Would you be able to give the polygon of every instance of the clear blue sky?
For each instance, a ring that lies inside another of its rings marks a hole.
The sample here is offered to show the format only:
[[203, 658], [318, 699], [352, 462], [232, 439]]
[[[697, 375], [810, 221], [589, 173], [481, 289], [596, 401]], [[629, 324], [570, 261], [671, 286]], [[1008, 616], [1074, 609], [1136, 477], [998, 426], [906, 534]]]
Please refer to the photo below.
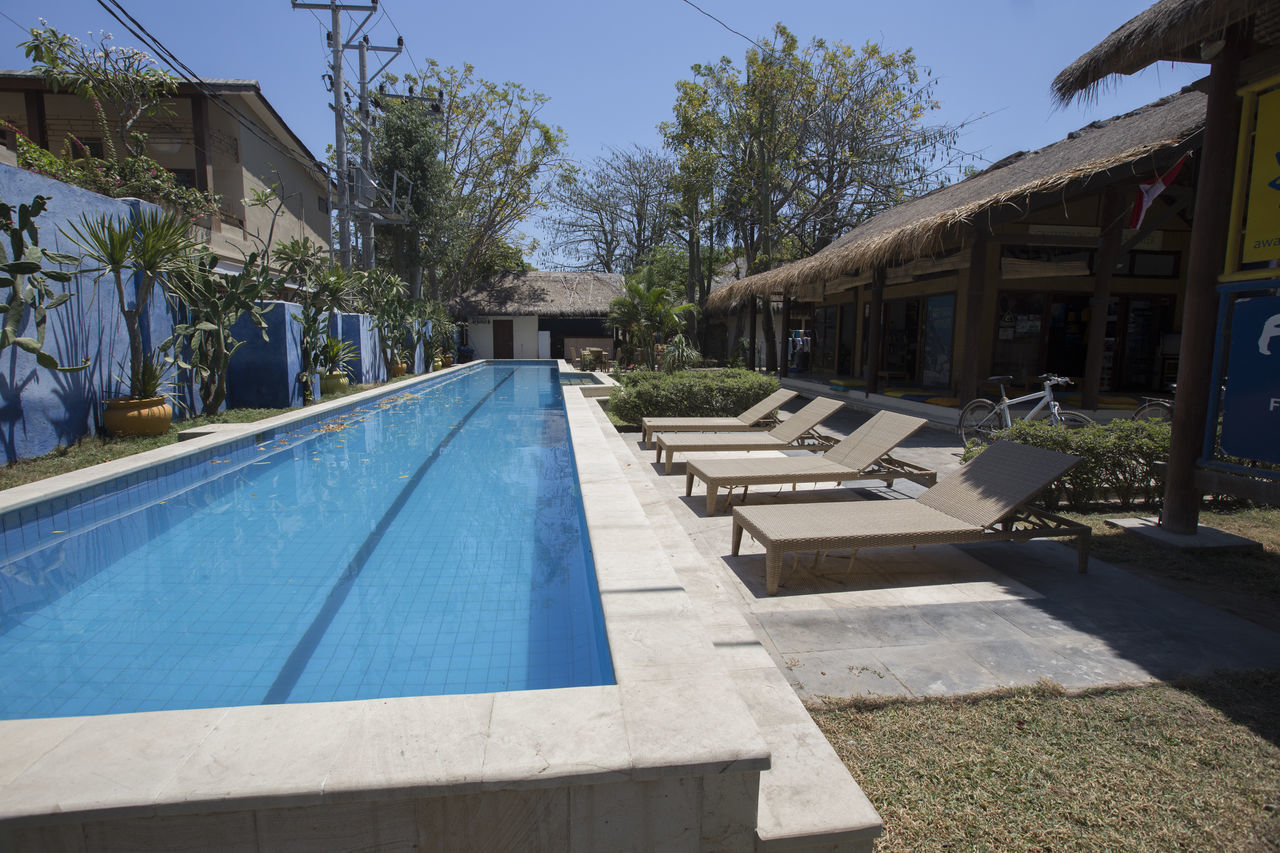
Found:
[[[742, 34], [761, 40], [781, 20], [804, 42], [815, 36], [856, 45], [875, 40], [888, 50], [911, 48], [939, 80], [940, 121], [956, 122], [980, 117], [961, 139], [962, 146], [991, 162], [1015, 151], [1041, 147], [1094, 120], [1120, 114], [1175, 91], [1207, 73], [1207, 66], [1164, 64], [1119, 82], [1094, 104], [1054, 109], [1048, 84], [1061, 69], [1149, 4], [1148, 0], [994, 0], [965, 3], [954, 0], [899, 0], [872, 4], [855, 0], [800, 0], [791, 4], [750, 0], [695, 0], [696, 4]], [[653, 0], [625, 3], [608, 0], [544, 0], [538, 3], [499, 0], [429, 3], [418, 0], [382, 0], [372, 33], [375, 43], [393, 44], [399, 31], [408, 49], [389, 69], [405, 73], [429, 56], [448, 66], [470, 62], [482, 78], [515, 81], [550, 97], [542, 118], [566, 130], [570, 157], [583, 162], [619, 146], [661, 144], [655, 126], [670, 116], [675, 81], [690, 78], [689, 65], [729, 56], [740, 65], [749, 43], [681, 0]], [[328, 56], [323, 40], [329, 13], [293, 10], [287, 0], [228, 0], [190, 5], [172, 0], [121, 0], [124, 7], [200, 76], [257, 79], [265, 96], [318, 158], [332, 140], [333, 122], [321, 76]], [[41, 15], [55, 28], [81, 36], [105, 28], [124, 46], [138, 43], [93, 0], [43, 0], [39, 3], [5, 2], [0, 10], [0, 68], [29, 68], [16, 44]], [[540, 233], [534, 222], [526, 232]]]

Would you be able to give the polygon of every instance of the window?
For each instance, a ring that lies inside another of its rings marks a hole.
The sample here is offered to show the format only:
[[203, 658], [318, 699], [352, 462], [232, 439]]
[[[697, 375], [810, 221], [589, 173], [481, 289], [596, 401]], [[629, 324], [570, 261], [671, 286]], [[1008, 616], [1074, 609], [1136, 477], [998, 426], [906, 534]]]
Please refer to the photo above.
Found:
[[169, 170], [174, 177], [177, 184], [184, 187], [192, 189], [196, 189], [196, 177], [195, 170], [191, 169], [172, 169]]

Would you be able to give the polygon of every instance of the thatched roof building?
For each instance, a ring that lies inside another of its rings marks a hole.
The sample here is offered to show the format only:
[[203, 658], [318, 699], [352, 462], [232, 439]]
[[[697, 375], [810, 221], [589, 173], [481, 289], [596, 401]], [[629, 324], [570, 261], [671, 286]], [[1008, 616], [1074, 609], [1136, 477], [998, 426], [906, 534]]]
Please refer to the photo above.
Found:
[[1253, 16], [1251, 38], [1256, 46], [1280, 44], [1280, 3], [1275, 0], [1161, 0], [1124, 24], [1057, 75], [1051, 87], [1055, 97], [1063, 105], [1078, 97], [1088, 99], [1096, 94], [1111, 76], [1132, 74], [1160, 61], [1206, 62], [1221, 48], [1226, 29]]
[[572, 318], [603, 318], [608, 312], [609, 302], [623, 294], [624, 277], [620, 274], [587, 272], [528, 271], [524, 272], [507, 272], [465, 293], [455, 301], [454, 312], [462, 316], [530, 316]]
[[963, 239], [965, 227], [982, 214], [1016, 217], [1027, 211], [1034, 196], [1061, 190], [1075, 183], [1085, 184], [1100, 173], [1150, 176], [1194, 146], [1205, 119], [1205, 95], [1191, 89], [1110, 120], [1096, 121], [1040, 151], [1014, 153], [975, 176], [889, 209], [856, 227], [813, 256], [744, 279], [711, 295], [709, 308], [729, 312], [750, 297], [781, 293], [812, 300], [821, 299], [821, 285], [842, 277], [868, 273], [873, 267], [896, 264], [938, 253], [949, 240]]

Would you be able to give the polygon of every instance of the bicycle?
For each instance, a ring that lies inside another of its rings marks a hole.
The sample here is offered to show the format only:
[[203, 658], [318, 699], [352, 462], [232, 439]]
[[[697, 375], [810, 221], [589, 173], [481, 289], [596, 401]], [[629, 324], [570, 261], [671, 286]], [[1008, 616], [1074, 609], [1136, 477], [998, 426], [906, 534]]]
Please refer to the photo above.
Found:
[[1013, 381], [1011, 376], [991, 376], [987, 381], [1000, 383], [1001, 398], [997, 403], [984, 398], [974, 399], [961, 410], [957, 429], [962, 439], [966, 444], [973, 439], [989, 440], [992, 433], [1012, 426], [1013, 417], [1011, 406], [1038, 401], [1021, 419], [1034, 420], [1047, 406], [1049, 422], [1055, 425], [1063, 425], [1067, 427], [1082, 427], [1095, 423], [1087, 416], [1078, 412], [1062, 410], [1053, 396], [1053, 385], [1072, 385], [1071, 379], [1048, 374], [1037, 377], [1043, 384], [1043, 390], [1012, 399], [1008, 398], [1005, 392], [1004, 383]]
[[1144, 398], [1144, 402], [1136, 409], [1131, 417], [1135, 420], [1147, 420], [1165, 422], [1171, 422], [1173, 418], [1173, 404], [1166, 400], [1158, 398]]
[[[1131, 417], [1134, 420], [1148, 420], [1164, 422], [1171, 422], [1173, 418], [1173, 402], [1163, 398], [1144, 397], [1144, 402], [1136, 409]], [[1169, 383], [1168, 390], [1172, 393], [1176, 391], [1176, 383]]]

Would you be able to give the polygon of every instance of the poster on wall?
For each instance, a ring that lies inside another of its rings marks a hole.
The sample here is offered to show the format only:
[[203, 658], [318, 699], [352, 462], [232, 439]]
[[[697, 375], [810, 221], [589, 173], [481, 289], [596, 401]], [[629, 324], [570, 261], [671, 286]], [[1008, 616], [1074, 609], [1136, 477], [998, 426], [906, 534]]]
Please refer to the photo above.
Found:
[[1280, 463], [1280, 443], [1275, 440], [1280, 434], [1280, 296], [1241, 299], [1235, 303], [1232, 318], [1227, 380], [1223, 404], [1221, 442], [1223, 451], [1231, 455], [1264, 462]]
[[1249, 193], [1241, 261], [1248, 263], [1280, 259], [1280, 89], [1259, 96], [1257, 103], [1257, 116], [1253, 155], [1248, 185]]

